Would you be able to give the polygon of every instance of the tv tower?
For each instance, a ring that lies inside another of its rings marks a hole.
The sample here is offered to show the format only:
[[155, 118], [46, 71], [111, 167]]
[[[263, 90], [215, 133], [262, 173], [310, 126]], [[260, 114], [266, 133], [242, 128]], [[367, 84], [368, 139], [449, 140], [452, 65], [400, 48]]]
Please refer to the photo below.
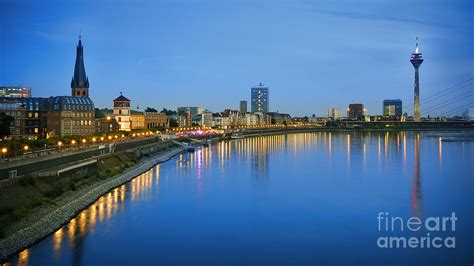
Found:
[[420, 119], [420, 105], [419, 84], [419, 68], [423, 62], [424, 61], [422, 55], [419, 50], [418, 37], [416, 39], [416, 48], [414, 53], [412, 53], [411, 58], [410, 60], [415, 69], [415, 73], [414, 94], [414, 121], [419, 123]]

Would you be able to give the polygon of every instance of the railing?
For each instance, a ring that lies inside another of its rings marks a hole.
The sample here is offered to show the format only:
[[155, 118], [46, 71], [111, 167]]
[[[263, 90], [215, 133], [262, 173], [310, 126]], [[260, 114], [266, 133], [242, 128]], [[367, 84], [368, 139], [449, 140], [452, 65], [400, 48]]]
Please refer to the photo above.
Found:
[[140, 140], [148, 139], [157, 137], [157, 135], [152, 135], [148, 136], [143, 136], [131, 138], [132, 137], [115, 138], [108, 140], [100, 140], [93, 142], [89, 142], [85, 143], [79, 142], [75, 144], [59, 145], [49, 146], [45, 148], [39, 148], [35, 149], [29, 148], [29, 150], [25, 152], [18, 150], [14, 154], [8, 153], [8, 155], [4, 153], [0, 159], [0, 163], [34, 158], [44, 156], [56, 154], [64, 152], [74, 151], [78, 151], [91, 148], [97, 148], [102, 145], [109, 144], [113, 144], [113, 151], [117, 145], [117, 144], [127, 142], [132, 142]]

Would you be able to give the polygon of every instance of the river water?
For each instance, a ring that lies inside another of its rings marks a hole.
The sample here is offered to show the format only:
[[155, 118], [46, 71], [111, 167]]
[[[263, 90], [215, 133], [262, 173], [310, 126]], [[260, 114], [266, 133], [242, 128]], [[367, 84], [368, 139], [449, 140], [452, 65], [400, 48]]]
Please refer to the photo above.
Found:
[[[453, 265], [474, 263], [474, 142], [459, 141], [457, 133], [423, 132], [328, 133], [318, 132], [256, 137], [229, 141], [198, 149], [193, 153], [181, 154], [155, 167], [105, 195], [52, 235], [17, 255], [8, 263], [12, 265], [272, 265], [353, 265]], [[439, 239], [435, 244], [447, 244], [441, 247], [389, 247], [380, 245], [387, 236]], [[410, 230], [401, 224], [414, 216], [423, 222], [432, 217], [430, 229]], [[452, 229], [452, 220], [448, 221], [445, 230], [433, 230], [436, 218], [449, 217], [454, 214], [457, 219]], [[388, 231], [384, 226], [389, 217], [400, 217]]]

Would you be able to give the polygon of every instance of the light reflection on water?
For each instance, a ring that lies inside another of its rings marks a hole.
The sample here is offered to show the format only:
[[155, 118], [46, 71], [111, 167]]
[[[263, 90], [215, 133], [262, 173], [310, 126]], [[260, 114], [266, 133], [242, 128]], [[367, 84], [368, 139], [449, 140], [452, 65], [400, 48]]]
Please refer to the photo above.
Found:
[[[211, 194], [221, 195], [211, 191], [212, 182], [226, 183], [231, 171], [247, 171], [252, 183], [262, 188], [268, 187], [271, 179], [279, 180], [279, 171], [284, 172], [286, 179], [302, 178], [291, 173], [308, 173], [308, 171], [298, 172], [305, 167], [317, 174], [323, 172], [322, 180], [329, 178], [335, 179], [344, 178], [350, 182], [360, 183], [364, 179], [378, 177], [383, 178], [388, 168], [398, 173], [401, 179], [407, 177], [411, 179], [410, 188], [406, 188], [411, 195], [409, 213], [414, 216], [423, 217], [423, 181], [427, 176], [422, 177], [422, 161], [431, 165], [430, 171], [438, 176], [443, 169], [443, 147], [444, 143], [441, 137], [422, 137], [422, 133], [404, 132], [349, 132], [345, 133], [319, 132], [246, 138], [240, 140], [220, 142], [210, 147], [198, 149], [193, 154], [181, 154], [171, 161], [162, 165], [158, 165], [129, 182], [115, 189], [103, 196], [50, 236], [32, 247], [23, 251], [11, 261], [13, 265], [44, 264], [58, 264], [87, 265], [93, 263], [100, 264], [101, 259], [91, 260], [89, 253], [94, 254], [88, 246], [98, 247], [90, 240], [101, 241], [99, 245], [110, 245], [109, 251], [119, 253], [129, 251], [112, 248], [118, 244], [107, 239], [107, 234], [113, 234], [114, 230], [123, 226], [135, 226], [137, 222], [130, 224], [129, 219], [160, 212], [160, 201], [177, 201], [175, 208], [184, 208], [179, 203], [184, 190], [189, 191], [189, 179], [195, 187], [190, 189], [196, 194], [196, 201], [202, 202]], [[449, 143], [450, 147], [457, 152], [468, 152], [468, 158], [473, 155], [472, 143], [467, 150], [464, 143]], [[153, 206], [145, 212], [135, 213], [133, 209], [145, 204], [153, 201]], [[214, 208], [217, 213], [223, 206], [210, 204], [209, 208]], [[376, 213], [367, 213], [365, 219], [369, 221]], [[241, 186], [248, 180], [239, 180], [234, 185]], [[383, 201], [387, 199], [368, 198], [369, 201]], [[160, 240], [143, 239], [144, 244]], [[171, 222], [182, 218], [168, 216]], [[307, 185], [321, 185], [317, 180]], [[159, 192], [164, 184], [165, 195]], [[433, 200], [429, 200], [430, 209], [435, 209], [432, 205]], [[431, 168], [436, 157], [436, 169]], [[284, 161], [291, 161], [293, 165], [288, 166]], [[387, 203], [387, 209], [391, 209], [392, 203]], [[213, 234], [212, 229], [207, 228], [209, 235]], [[285, 197], [297, 197], [291, 193]], [[229, 253], [227, 258], [232, 258], [233, 253]], [[164, 170], [165, 181], [161, 181]], [[151, 230], [148, 226], [142, 231]], [[469, 175], [466, 171], [460, 174]], [[183, 181], [172, 181], [180, 178]], [[170, 211], [168, 215], [176, 214]], [[270, 203], [269, 207], [276, 208]], [[465, 162], [460, 165], [465, 167]], [[348, 188], [347, 193], [352, 193]]]

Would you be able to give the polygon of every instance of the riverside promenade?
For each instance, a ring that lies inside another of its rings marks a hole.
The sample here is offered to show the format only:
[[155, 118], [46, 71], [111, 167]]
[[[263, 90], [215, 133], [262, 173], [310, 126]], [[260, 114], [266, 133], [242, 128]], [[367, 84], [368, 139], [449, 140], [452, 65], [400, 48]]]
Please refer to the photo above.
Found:
[[182, 147], [177, 147], [162, 153], [158, 153], [117, 175], [101, 182], [82, 188], [78, 191], [66, 193], [62, 196], [53, 204], [36, 209], [26, 218], [11, 226], [8, 231], [5, 239], [0, 240], [0, 262], [5, 261], [10, 256], [14, 254], [44, 238], [55, 231], [79, 213], [79, 212], [93, 203], [99, 198], [113, 189], [128, 182], [157, 164], [164, 162], [186, 150]]

